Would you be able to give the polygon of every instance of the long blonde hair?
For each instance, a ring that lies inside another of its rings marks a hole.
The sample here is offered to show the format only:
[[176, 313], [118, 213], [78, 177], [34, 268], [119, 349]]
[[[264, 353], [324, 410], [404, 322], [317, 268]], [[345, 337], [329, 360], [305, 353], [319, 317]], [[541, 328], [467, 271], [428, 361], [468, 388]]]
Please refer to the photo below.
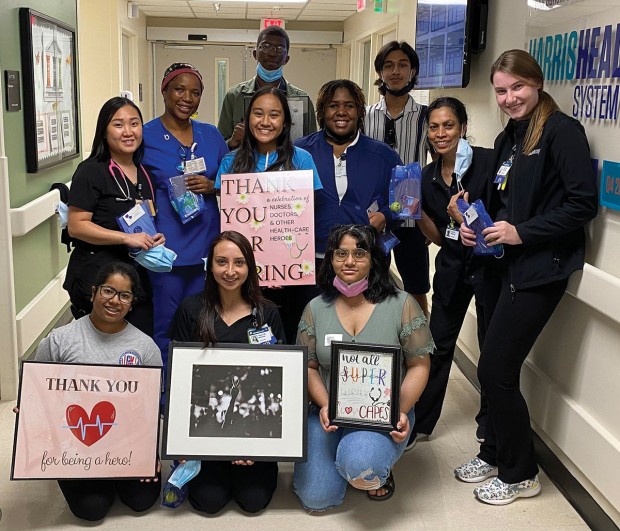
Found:
[[544, 78], [541, 68], [536, 61], [528, 52], [518, 49], [512, 49], [502, 53], [491, 67], [490, 80], [492, 84], [494, 75], [498, 71], [520, 78], [528, 84], [539, 87], [539, 99], [533, 111], [524, 141], [523, 150], [524, 155], [531, 152], [540, 140], [546, 122], [554, 112], [559, 111], [559, 107], [551, 95], [543, 90]]

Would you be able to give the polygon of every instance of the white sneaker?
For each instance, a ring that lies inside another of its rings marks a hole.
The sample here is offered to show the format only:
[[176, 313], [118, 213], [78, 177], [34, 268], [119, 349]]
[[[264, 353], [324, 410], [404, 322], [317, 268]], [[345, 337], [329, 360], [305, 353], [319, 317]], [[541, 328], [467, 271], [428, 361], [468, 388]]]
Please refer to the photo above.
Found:
[[417, 433], [414, 439], [410, 439], [406, 446], [404, 451], [407, 452], [413, 449], [419, 441], [425, 441], [429, 440], [429, 434]]
[[465, 482], [472, 483], [479, 482], [493, 476], [496, 476], [498, 472], [497, 467], [490, 465], [477, 457], [458, 467], [454, 471], [455, 477], [460, 480]]
[[505, 483], [496, 477], [484, 484], [474, 489], [474, 495], [480, 501], [488, 504], [497, 505], [505, 505], [510, 503], [520, 497], [525, 498], [533, 497], [537, 495], [541, 492], [541, 486], [537, 475], [532, 478], [518, 483], [512, 484]]

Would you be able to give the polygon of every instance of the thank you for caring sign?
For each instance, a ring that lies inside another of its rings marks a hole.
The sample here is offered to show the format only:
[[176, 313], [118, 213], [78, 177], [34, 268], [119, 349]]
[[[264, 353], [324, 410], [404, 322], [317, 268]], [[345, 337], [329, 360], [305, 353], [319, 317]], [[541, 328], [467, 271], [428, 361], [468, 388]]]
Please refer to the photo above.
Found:
[[329, 417], [333, 424], [384, 431], [395, 430], [399, 417], [399, 399], [401, 347], [351, 343], [331, 342], [332, 356]]
[[311, 170], [281, 171], [246, 174], [229, 174], [221, 176], [221, 231], [234, 230], [246, 236], [253, 246], [261, 286], [277, 286], [315, 284], [314, 211], [313, 174]]
[[155, 476], [157, 455], [161, 371], [159, 367], [114, 366], [23, 362], [22, 369], [11, 479], [126, 478], [145, 478]]

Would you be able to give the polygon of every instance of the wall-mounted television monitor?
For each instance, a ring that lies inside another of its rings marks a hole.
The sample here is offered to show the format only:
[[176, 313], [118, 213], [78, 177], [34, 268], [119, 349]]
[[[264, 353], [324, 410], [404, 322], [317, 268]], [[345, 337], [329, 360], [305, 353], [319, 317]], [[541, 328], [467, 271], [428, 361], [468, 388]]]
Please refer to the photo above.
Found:
[[466, 87], [469, 82], [471, 54], [481, 52], [486, 45], [486, 29], [488, 0], [418, 0], [416, 22], [416, 41], [415, 48], [420, 60], [417, 89]]

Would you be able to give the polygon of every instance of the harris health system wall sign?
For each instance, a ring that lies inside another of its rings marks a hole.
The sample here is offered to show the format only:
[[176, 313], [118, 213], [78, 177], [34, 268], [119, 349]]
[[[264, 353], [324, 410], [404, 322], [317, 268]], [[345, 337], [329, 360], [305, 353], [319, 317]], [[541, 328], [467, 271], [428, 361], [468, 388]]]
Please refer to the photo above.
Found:
[[[526, 48], [541, 66], [545, 79], [545, 89], [553, 95], [562, 110], [581, 122], [586, 129], [593, 154], [602, 161], [602, 172], [600, 186], [600, 205], [620, 211], [620, 165], [617, 161], [618, 156], [616, 148], [620, 132], [617, 127], [620, 123], [620, 7], [612, 6], [602, 12], [588, 2], [582, 2], [562, 9], [562, 18], [552, 21], [556, 10], [536, 13], [528, 29]], [[598, 171], [598, 160], [592, 161]]]
[[559, 33], [529, 39], [529, 53], [536, 58], [543, 71], [547, 85], [570, 82], [574, 85], [572, 94], [573, 102], [571, 115], [579, 120], [586, 119], [609, 121], [617, 121], [619, 116], [620, 96], [620, 86], [618, 82], [620, 75], [620, 22], [613, 25], [586, 27]]

